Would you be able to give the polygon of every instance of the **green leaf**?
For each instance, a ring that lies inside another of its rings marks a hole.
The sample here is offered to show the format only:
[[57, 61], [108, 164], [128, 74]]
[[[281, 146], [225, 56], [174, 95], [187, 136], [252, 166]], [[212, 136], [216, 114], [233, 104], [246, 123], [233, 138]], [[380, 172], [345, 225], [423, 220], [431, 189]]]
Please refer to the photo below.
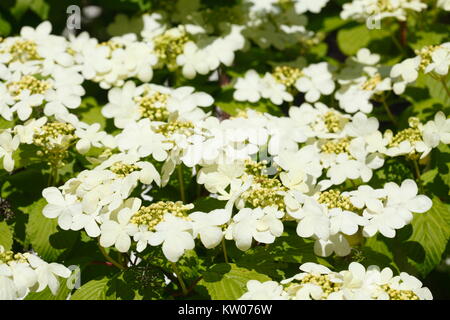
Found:
[[365, 25], [359, 25], [354, 27], [345, 29], [341, 29], [337, 34], [337, 39], [338, 45], [340, 50], [347, 55], [354, 55], [360, 48], [367, 47], [370, 41], [369, 31]]
[[94, 97], [84, 97], [81, 104], [77, 111], [80, 116], [80, 120], [89, 124], [100, 123], [100, 130], [104, 130], [106, 126], [106, 119], [101, 112], [102, 108]]
[[66, 248], [70, 248], [74, 245], [77, 238], [78, 233], [70, 231], [59, 231], [57, 219], [50, 219], [43, 216], [42, 211], [47, 203], [43, 198], [33, 203], [26, 211], [29, 213], [29, 219], [26, 230], [27, 235], [29, 238], [33, 248], [38, 254], [41, 257], [48, 262], [56, 260]]
[[360, 256], [361, 260], [360, 262], [367, 266], [372, 265], [376, 265], [381, 268], [388, 267], [395, 270], [399, 271], [399, 269], [395, 263], [393, 254], [386, 243], [378, 238], [381, 238], [378, 235], [373, 237], [367, 238], [366, 241], [361, 249]]
[[63, 279], [61, 280], [60, 278], [60, 286], [55, 296], [48, 287], [42, 291], [40, 292], [32, 292], [27, 295], [25, 299], [26, 300], [67, 300], [68, 297], [71, 291], [71, 290], [67, 284], [67, 280]]
[[16, 4], [15, 5], [10, 11], [13, 16], [18, 20], [22, 17], [22, 16], [29, 8], [33, 0], [16, 0]]
[[439, 31], [430, 31], [418, 30], [413, 34], [414, 39], [412, 41], [408, 41], [408, 45], [415, 50], [419, 50], [426, 46], [433, 45], [437, 45], [443, 43], [448, 36], [448, 30], [444, 29]]
[[3, 18], [1, 14], [0, 15], [0, 36], [8, 36], [11, 31], [11, 26], [9, 22]]
[[43, 20], [44, 20], [48, 19], [48, 15], [50, 7], [46, 2], [45, 0], [33, 0], [30, 6], [30, 9], [34, 12]]
[[130, 268], [120, 273], [108, 282], [106, 291], [105, 292], [105, 299], [110, 300], [149, 300], [164, 299], [163, 294], [166, 286], [163, 272], [144, 261], [138, 265]]
[[436, 197], [433, 200], [433, 206], [428, 212], [420, 214], [415, 214], [412, 222], [413, 232], [409, 240], [418, 242], [422, 246], [425, 251], [425, 258], [422, 263], [412, 262], [420, 273], [425, 276], [437, 266], [440, 262], [450, 236], [450, 209], [448, 205], [443, 203]]
[[374, 40], [379, 40], [384, 38], [389, 35], [389, 31], [382, 29], [376, 29], [372, 30], [368, 29], [366, 25], [362, 24], [363, 25], [357, 25], [349, 28], [345, 28], [338, 31], [337, 36], [337, 42], [340, 50], [345, 54], [349, 56], [356, 54], [359, 49], [366, 47]]
[[106, 291], [108, 288], [108, 284], [110, 279], [106, 277], [100, 279], [96, 280], [92, 280], [88, 282], [75, 291], [73, 295], [71, 296], [71, 300], [106, 300]]
[[[430, 96], [441, 102], [445, 106], [446, 106], [450, 105], [450, 97], [445, 89], [443, 84], [442, 82], [435, 79], [430, 76], [427, 76], [425, 82], [429, 90]], [[450, 91], [450, 77], [448, 77], [445, 81], [447, 87]]]
[[12, 246], [13, 240], [13, 236], [11, 231], [9, 227], [5, 221], [1, 222], [0, 223], [0, 246], [3, 246], [5, 250], [10, 250]]
[[206, 287], [209, 294], [213, 300], [235, 300], [242, 296], [247, 290], [246, 284], [250, 280], [257, 280], [262, 282], [272, 280], [268, 276], [246, 269], [238, 267], [234, 264], [221, 263], [213, 266], [205, 273], [203, 278], [197, 285]]

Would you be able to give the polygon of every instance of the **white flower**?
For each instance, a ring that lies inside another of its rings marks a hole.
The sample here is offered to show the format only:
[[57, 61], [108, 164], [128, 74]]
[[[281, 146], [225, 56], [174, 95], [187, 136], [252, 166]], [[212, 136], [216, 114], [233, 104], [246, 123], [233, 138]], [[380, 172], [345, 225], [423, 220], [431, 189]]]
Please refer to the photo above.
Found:
[[131, 241], [130, 236], [132, 236], [138, 231], [138, 227], [134, 224], [130, 223], [130, 219], [140, 206], [141, 204], [141, 200], [136, 198], [130, 199], [129, 204], [119, 210], [117, 214], [117, 221], [111, 220], [104, 222], [101, 226], [100, 245], [104, 247], [109, 247], [114, 245], [116, 249], [120, 252], [127, 252], [131, 245]]
[[63, 195], [59, 189], [55, 187], [50, 187], [43, 190], [42, 194], [48, 203], [43, 209], [42, 213], [45, 217], [50, 218], [58, 218], [58, 223], [60, 227], [64, 230], [68, 230], [71, 228], [73, 221], [73, 216], [80, 214], [82, 211], [82, 205], [78, 200], [76, 196], [69, 194]]
[[402, 216], [406, 223], [409, 223], [412, 219], [412, 212], [417, 213], [423, 213], [427, 211], [432, 207], [432, 203], [431, 199], [424, 195], [417, 195], [418, 189], [415, 180], [407, 179], [402, 182], [401, 186], [399, 186], [393, 182], [389, 182], [384, 185], [384, 189], [387, 195], [387, 200], [386, 207], [394, 207], [401, 216]]
[[439, 142], [446, 144], [450, 144], [450, 119], [447, 119], [445, 115], [441, 110], [435, 114], [434, 121], [428, 121], [424, 126], [423, 130], [423, 134], [424, 142], [428, 144], [431, 149], [438, 146]]
[[314, 236], [323, 239], [327, 239], [330, 234], [330, 223], [325, 209], [313, 199], [307, 198], [301, 211], [300, 212], [298, 217], [300, 220], [297, 226], [296, 233], [301, 237], [308, 238]]
[[261, 88], [262, 84], [261, 83], [262, 80], [255, 70], [249, 70], [245, 73], [244, 78], [238, 78], [234, 86], [235, 90], [233, 94], [234, 99], [240, 101], [249, 101], [253, 103], [259, 101], [262, 95]]
[[107, 133], [103, 131], [99, 131], [100, 127], [100, 123], [95, 123], [85, 128], [80, 127], [76, 129], [75, 134], [79, 139], [76, 145], [76, 149], [82, 154], [88, 152], [91, 146], [98, 147], [102, 147], [101, 141], [105, 139], [107, 135]]
[[398, 229], [403, 228], [406, 224], [404, 219], [398, 213], [395, 208], [383, 208], [381, 209], [372, 210], [370, 209], [365, 209], [363, 213], [363, 217], [367, 219], [368, 223], [364, 226], [363, 231], [363, 236], [368, 237], [373, 237], [378, 231], [384, 236], [392, 239], [395, 235], [395, 230]]
[[270, 99], [273, 104], [280, 105], [285, 101], [289, 101], [287, 102], [293, 101], [293, 96], [287, 91], [285, 86], [277, 81], [270, 73], [266, 73], [264, 77], [261, 80], [261, 86], [260, 90], [261, 92], [261, 96], [267, 99]]
[[46, 117], [42, 117], [38, 119], [30, 119], [27, 121], [22, 125], [18, 125], [14, 127], [14, 130], [19, 138], [21, 143], [32, 144], [33, 142], [33, 138], [36, 133], [36, 130], [41, 127], [47, 122], [47, 118]]
[[393, 88], [394, 92], [398, 95], [403, 93], [406, 87], [406, 85], [415, 81], [419, 75], [418, 70], [421, 60], [419, 56], [414, 57], [416, 58], [410, 58], [405, 60], [400, 63], [395, 65], [391, 70], [390, 74], [391, 78], [399, 78], [399, 81], [395, 81]]
[[218, 209], [212, 211], [208, 213], [200, 212], [195, 212], [189, 215], [189, 217], [192, 221], [193, 234], [194, 238], [200, 235], [200, 239], [204, 246], [209, 249], [216, 247], [222, 241], [223, 235], [222, 226], [230, 220], [231, 216], [231, 210], [222, 209]]
[[171, 92], [170, 96], [167, 101], [167, 109], [171, 112], [178, 112], [182, 114], [188, 113], [194, 111], [198, 106], [203, 107], [207, 107], [213, 104], [214, 100], [209, 94], [202, 92], [194, 92], [195, 88], [193, 87], [186, 86], [175, 89]]
[[328, 65], [325, 61], [320, 63], [310, 65], [302, 70], [302, 76], [296, 81], [295, 86], [300, 92], [304, 92], [306, 101], [310, 102], [314, 102], [318, 101], [321, 95], [330, 95], [334, 90], [335, 84], [332, 78], [332, 74], [328, 71]]
[[25, 89], [26, 90], [22, 90], [16, 98], [19, 102], [14, 105], [12, 109], [17, 112], [19, 119], [23, 121], [27, 120], [30, 116], [32, 112], [32, 107], [41, 105], [43, 101], [44, 96], [40, 94], [31, 94], [29, 90]]
[[432, 51], [431, 56], [432, 61], [425, 69], [425, 73], [428, 73], [432, 71], [436, 73], [441, 76], [445, 76], [448, 74], [450, 63], [450, 44], [449, 42], [439, 46], [438, 48]]
[[18, 135], [13, 137], [9, 131], [5, 131], [0, 134], [0, 158], [4, 157], [3, 158], [3, 167], [6, 171], [11, 172], [14, 168], [14, 160], [12, 157], [13, 152], [17, 149], [20, 143], [20, 139]]
[[146, 247], [153, 235], [153, 232], [149, 231], [147, 226], [145, 225], [141, 225], [138, 227], [138, 231], [134, 234], [133, 238], [135, 242], [137, 242], [136, 248], [138, 252], [142, 252]]
[[226, 232], [226, 239], [233, 239], [236, 241], [236, 245], [240, 250], [245, 251], [251, 247], [252, 241], [254, 239], [259, 242], [264, 243], [273, 243], [276, 237], [282, 236], [283, 228], [283, 224], [279, 219], [282, 217], [283, 213], [272, 207], [265, 207], [264, 209], [260, 208], [251, 209], [249, 208], [242, 208], [233, 218], [233, 223], [228, 228]]
[[36, 256], [31, 254], [26, 254], [27, 259], [29, 263], [35, 270], [37, 278], [37, 281], [39, 285], [36, 291], [39, 292], [44, 290], [47, 286], [55, 296], [60, 286], [58, 277], [67, 278], [69, 277], [71, 273], [69, 269], [62, 265], [57, 263], [48, 263]]
[[299, 14], [306, 13], [304, 12], [320, 13], [321, 10], [325, 7], [329, 0], [294, 0], [294, 5], [295, 11]]
[[361, 209], [365, 207], [373, 211], [377, 211], [382, 210], [383, 206], [382, 198], [386, 196], [386, 193], [384, 189], [374, 189], [367, 185], [360, 185], [357, 190], [351, 191], [349, 192], [349, 196], [350, 200], [355, 207]]
[[247, 292], [241, 296], [238, 300], [287, 300], [287, 295], [284, 291], [281, 285], [274, 281], [269, 281], [261, 282], [257, 280], [249, 280], [247, 283]]
[[155, 232], [149, 240], [149, 245], [156, 246], [162, 244], [162, 250], [165, 256], [169, 261], [174, 262], [178, 261], [180, 257], [184, 254], [185, 250], [191, 250], [196, 246], [192, 234], [192, 223], [181, 218], [176, 217], [169, 213], [166, 213], [163, 218], [163, 221], [158, 224], [155, 228]]

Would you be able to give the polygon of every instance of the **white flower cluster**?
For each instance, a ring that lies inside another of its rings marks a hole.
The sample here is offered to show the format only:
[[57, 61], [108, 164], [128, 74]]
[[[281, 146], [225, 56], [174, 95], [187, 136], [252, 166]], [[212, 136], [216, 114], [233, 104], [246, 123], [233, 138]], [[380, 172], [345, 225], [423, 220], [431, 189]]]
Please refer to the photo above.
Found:
[[302, 272], [280, 282], [272, 281], [261, 282], [257, 280], [250, 280], [247, 284], [248, 291], [241, 296], [239, 300], [433, 300], [432, 294], [429, 289], [423, 286], [420, 280], [404, 272], [394, 277], [393, 271], [387, 267], [381, 270], [378, 266], [373, 265], [366, 268], [358, 262], [351, 262], [348, 269], [340, 272], [334, 272], [322, 265], [309, 262], [299, 266]]
[[154, 51], [154, 46], [152, 42], [146, 42], [138, 41], [136, 34], [128, 34], [123, 36], [111, 38], [109, 41], [100, 43], [96, 38], [91, 38], [87, 32], [83, 32], [76, 37], [71, 35], [69, 39], [69, 51], [76, 62], [80, 71], [85, 79], [91, 80], [99, 83], [102, 88], [108, 89], [114, 86], [122, 86], [127, 78], [136, 78], [144, 82], [152, 80], [153, 75], [153, 71], [152, 67], [157, 63], [157, 57]]
[[50, 117], [43, 117], [36, 119], [30, 119], [23, 124], [17, 125], [13, 128], [7, 129], [0, 133], [0, 158], [3, 158], [3, 168], [9, 172], [13, 171], [15, 164], [13, 157], [13, 153], [19, 148], [20, 144], [34, 145], [40, 149], [37, 154], [39, 156], [45, 156], [48, 163], [57, 167], [62, 167], [68, 151], [75, 145], [76, 151], [81, 154], [86, 154], [92, 147], [103, 148], [113, 148], [117, 146], [114, 137], [101, 130], [99, 123], [89, 124], [78, 120], [75, 115], [68, 113], [63, 114]]
[[[414, 180], [405, 180], [401, 186], [389, 181], [381, 190], [362, 184], [356, 189], [342, 192], [335, 188], [348, 180], [370, 181], [372, 170], [382, 166], [386, 156], [417, 155], [421, 152], [428, 152], [440, 142], [448, 143], [450, 122], [442, 113], [438, 113], [435, 120], [423, 125], [412, 122], [414, 126], [394, 135], [388, 131], [383, 134], [378, 130], [378, 121], [360, 112], [350, 117], [316, 102], [314, 107], [308, 104], [290, 108], [290, 117], [275, 117], [248, 111], [245, 117], [238, 117], [220, 121], [216, 118], [206, 116], [194, 123], [171, 117], [151, 120], [147, 117], [130, 122], [116, 137], [119, 153], [113, 154], [92, 170], [85, 170], [59, 188], [46, 188], [43, 193], [49, 204], [44, 209], [44, 216], [58, 219], [61, 229], [84, 230], [92, 237], [100, 237], [100, 243], [105, 246], [114, 246], [122, 252], [128, 251], [134, 238], [140, 252], [148, 245], [163, 245], [163, 250], [169, 260], [177, 261], [186, 249], [193, 249], [194, 239], [198, 237], [207, 248], [216, 247], [223, 239], [234, 240], [238, 249], [245, 250], [250, 248], [254, 240], [261, 243], [272, 243], [282, 234], [284, 221], [296, 221], [298, 236], [316, 239], [315, 253], [322, 256], [349, 254], [354, 237], [369, 237], [379, 232], [387, 237], [394, 237], [396, 231], [412, 221], [412, 213], [423, 213], [431, 208], [431, 199], [419, 194]], [[165, 185], [171, 174], [181, 163], [190, 168], [199, 167], [196, 181], [220, 199], [228, 201], [227, 208], [209, 212], [186, 213], [194, 207], [181, 203], [155, 202], [146, 207], [139, 198], [129, 197], [139, 183]], [[163, 161], [162, 179], [150, 160]], [[256, 162], [251, 158], [273, 158], [272, 164], [265, 161]], [[428, 138], [435, 145], [427, 145]], [[233, 215], [234, 205], [238, 211]]]
[[450, 1], [448, 0], [438, 0], [437, 2], [437, 6], [445, 10], [446, 11], [450, 11]]
[[15, 253], [11, 251], [7, 251], [0, 245], [0, 300], [14, 300], [25, 297], [30, 292], [40, 292], [48, 287], [55, 296], [60, 286], [61, 278], [69, 278], [72, 272], [63, 265], [56, 263], [48, 263], [44, 261], [36, 255], [32, 253]]
[[439, 45], [428, 46], [416, 51], [417, 56], [405, 60], [393, 66], [391, 70], [390, 75], [394, 82], [393, 87], [394, 92], [398, 95], [403, 93], [407, 85], [416, 81], [420, 73], [428, 74], [437, 80], [444, 79], [449, 74], [450, 58], [450, 41]]
[[370, 100], [386, 91], [391, 91], [391, 80], [386, 69], [379, 65], [380, 55], [371, 53], [367, 48], [362, 48], [357, 53], [356, 57], [349, 58], [345, 67], [338, 76], [338, 81], [341, 86], [334, 96], [339, 102], [339, 106], [348, 113], [354, 113], [360, 111], [366, 113], [370, 113], [373, 109], [373, 105]]
[[74, 58], [69, 53], [69, 44], [63, 37], [51, 35], [51, 23], [44, 22], [35, 29], [28, 27], [23, 27], [20, 36], [7, 38], [0, 43], [0, 94], [1, 98], [0, 105], [0, 115], [7, 120], [12, 120], [15, 113], [22, 122], [29, 119], [34, 108], [41, 108], [43, 113], [47, 116], [68, 114], [68, 109], [74, 109], [80, 107], [81, 97], [86, 93], [81, 85], [84, 79], [79, 72]]
[[245, 39], [241, 33], [243, 27], [238, 25], [231, 25], [228, 33], [221, 37], [217, 37], [208, 36], [207, 31], [200, 25], [185, 24], [172, 28], [166, 23], [164, 23], [161, 15], [157, 13], [143, 16], [144, 22], [144, 28], [141, 33], [145, 43], [150, 43], [156, 56], [157, 60], [156, 68], [166, 66], [170, 70], [181, 68], [183, 75], [187, 78], [192, 79], [198, 74], [205, 75], [216, 69], [222, 64], [229, 66], [233, 63], [235, 51], [243, 49], [245, 43]]
[[343, 6], [343, 10], [341, 13], [341, 18], [343, 19], [364, 20], [372, 16], [375, 16], [377, 20], [393, 17], [394, 18], [401, 21], [405, 21], [410, 12], [420, 12], [428, 7], [425, 1], [419, 0], [354, 0], [350, 3], [345, 3]]
[[335, 84], [329, 71], [329, 65], [325, 62], [313, 64], [301, 69], [295, 67], [283, 66], [275, 68], [274, 73], [266, 73], [264, 77], [260, 77], [255, 70], [248, 70], [243, 78], [238, 78], [234, 86], [235, 90], [233, 96], [237, 101], [249, 101], [253, 103], [258, 101], [262, 98], [269, 99], [273, 104], [280, 105], [285, 101], [289, 102], [293, 101], [292, 89], [295, 88], [297, 91], [305, 94], [305, 100], [309, 102], [317, 102], [322, 95], [329, 95], [335, 90]]

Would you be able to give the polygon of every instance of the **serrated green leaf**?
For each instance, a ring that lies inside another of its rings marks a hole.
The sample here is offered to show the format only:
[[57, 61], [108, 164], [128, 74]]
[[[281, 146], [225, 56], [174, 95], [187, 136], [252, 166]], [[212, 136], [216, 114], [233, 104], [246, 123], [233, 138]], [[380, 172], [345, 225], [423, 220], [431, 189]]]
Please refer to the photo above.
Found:
[[205, 273], [203, 278], [198, 285], [204, 286], [213, 300], [235, 300], [242, 296], [247, 290], [246, 285], [249, 280], [257, 280], [262, 282], [272, 280], [266, 275], [262, 274], [242, 268], [238, 267], [234, 264], [229, 264], [223, 263], [215, 265], [206, 272]]
[[71, 296], [71, 300], [106, 300], [106, 291], [108, 288], [108, 284], [111, 280], [105, 276], [104, 278], [96, 280], [92, 280], [88, 282], [75, 291], [73, 295]]
[[425, 251], [425, 257], [423, 263], [412, 262], [420, 273], [425, 276], [439, 264], [446, 247], [448, 241], [450, 237], [450, 210], [449, 206], [443, 203], [436, 197], [433, 200], [433, 206], [428, 212], [420, 214], [415, 214], [412, 222], [413, 232], [409, 240], [417, 242], [422, 246]]
[[41, 257], [48, 262], [55, 261], [64, 250], [73, 246], [77, 238], [77, 233], [69, 231], [59, 231], [57, 219], [50, 219], [43, 216], [42, 211], [47, 202], [42, 198], [30, 206], [27, 211], [29, 215], [29, 220], [26, 229], [26, 233], [29, 238], [33, 248], [38, 254]]
[[32, 292], [27, 295], [24, 300], [67, 300], [68, 297], [71, 291], [67, 285], [67, 280], [64, 279], [60, 280], [60, 286], [55, 296], [48, 287], [42, 291], [40, 292]]
[[0, 223], [0, 246], [4, 246], [2, 247], [6, 250], [10, 250], [12, 246], [13, 240], [13, 236], [11, 231], [9, 227], [5, 221], [1, 222]]

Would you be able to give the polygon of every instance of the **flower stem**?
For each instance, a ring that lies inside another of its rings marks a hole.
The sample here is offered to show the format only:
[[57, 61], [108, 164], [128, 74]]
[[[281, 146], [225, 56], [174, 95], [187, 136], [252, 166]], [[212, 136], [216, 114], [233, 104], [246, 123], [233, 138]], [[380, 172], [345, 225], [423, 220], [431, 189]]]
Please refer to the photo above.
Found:
[[180, 190], [180, 194], [182, 202], [184, 203], [186, 202], [185, 191], [184, 185], [183, 172], [182, 164], [180, 164], [177, 169], [178, 175], [179, 184]]
[[222, 239], [222, 245], [225, 261], [227, 263], [229, 263], [227, 252], [225, 241], [225, 239]]
[[403, 48], [404, 47], [405, 47], [407, 43], [407, 26], [406, 21], [399, 21], [400, 27], [400, 42]]
[[125, 270], [125, 267], [119, 263], [107, 254], [106, 250], [98, 242], [98, 246], [101, 252], [106, 259], [106, 260], [110, 262], [115, 266], [121, 270]]
[[417, 160], [412, 160], [414, 168], [415, 175], [417, 183], [419, 187], [419, 191], [420, 189], [422, 192], [423, 188], [421, 178], [421, 174], [418, 162]]
[[173, 270], [176, 275], [180, 285], [182, 289], [183, 294], [185, 297], [188, 293], [188, 291], [183, 279], [180, 272], [179, 271], [176, 265], [176, 263], [172, 262], [171, 262]]
[[440, 81], [442, 84], [448, 96], [450, 97], [450, 90], [447, 85], [445, 77], [440, 77]]
[[383, 95], [382, 102], [382, 103], [389, 118], [392, 123], [396, 126], [398, 126], [398, 124], [397, 120], [391, 111], [388, 105], [384, 96]]

